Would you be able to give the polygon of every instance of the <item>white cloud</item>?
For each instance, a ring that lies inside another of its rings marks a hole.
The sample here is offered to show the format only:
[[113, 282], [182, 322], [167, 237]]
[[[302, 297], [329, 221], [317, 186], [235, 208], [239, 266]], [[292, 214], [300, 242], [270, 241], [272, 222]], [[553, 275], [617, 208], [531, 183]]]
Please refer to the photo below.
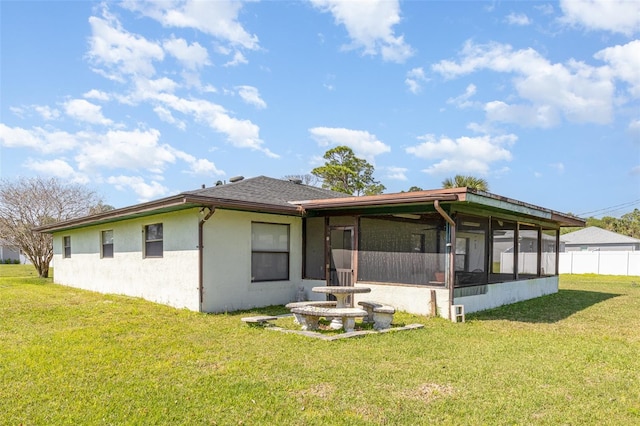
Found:
[[159, 144], [160, 132], [154, 129], [145, 131], [136, 130], [132, 131], [109, 131], [105, 134], [95, 135], [95, 141], [83, 145], [75, 158], [81, 171], [103, 168], [112, 169], [147, 170], [154, 173], [161, 173], [167, 163], [174, 163], [176, 158], [173, 147]]
[[135, 75], [149, 77], [155, 75], [154, 61], [160, 61], [164, 59], [164, 52], [160, 45], [150, 41], [139, 35], [132, 34], [123, 29], [120, 23], [105, 10], [103, 14], [105, 19], [95, 16], [89, 17], [92, 33], [89, 39], [90, 48], [87, 56], [94, 62], [96, 66], [101, 66], [106, 69], [95, 69], [110, 80], [124, 81], [124, 75]]
[[232, 60], [225, 63], [223, 66], [226, 67], [236, 66], [242, 64], [246, 64], [249, 62], [246, 58], [241, 52], [237, 51], [236, 51], [233, 56]]
[[496, 43], [477, 45], [469, 41], [464, 45], [459, 62], [444, 60], [434, 65], [432, 69], [447, 78], [453, 78], [485, 69], [497, 72], [514, 74], [514, 87], [523, 103], [508, 104], [502, 101], [493, 101], [486, 104], [485, 108], [489, 119], [500, 121], [519, 123], [530, 126], [547, 127], [559, 123], [561, 115], [570, 122], [607, 124], [612, 120], [615, 89], [611, 69], [607, 67], [593, 67], [571, 59], [565, 64], [552, 64], [533, 49], [513, 50], [512, 46]]
[[106, 101], [110, 100], [110, 97], [108, 93], [95, 89], [93, 89], [83, 94], [83, 98], [84, 97], [88, 99], [93, 99], [102, 101]]
[[401, 63], [414, 54], [410, 45], [406, 44], [403, 36], [395, 36], [393, 27], [400, 22], [400, 6], [397, 0], [348, 1], [334, 0], [311, 0], [312, 4], [323, 12], [330, 12], [334, 17], [336, 24], [344, 25], [352, 41], [351, 46], [345, 46], [346, 49], [360, 48], [364, 49], [364, 55], [381, 55], [383, 60]]
[[131, 1], [124, 2], [123, 6], [131, 10], [139, 12], [159, 22], [165, 27], [188, 28], [193, 28], [236, 46], [254, 50], [259, 48], [258, 37], [247, 32], [238, 20], [238, 16], [244, 2], [231, 0], [202, 1], [194, 0], [170, 0], [161, 2], [155, 1]]
[[64, 103], [65, 112], [69, 116], [77, 120], [93, 124], [109, 125], [114, 123], [113, 121], [104, 117], [102, 113], [101, 106], [93, 104], [83, 99], [74, 99]]
[[28, 116], [32, 115], [33, 111], [37, 114], [43, 119], [47, 121], [57, 120], [60, 116], [60, 110], [44, 105], [32, 105], [26, 106], [22, 106], [10, 106], [9, 109], [12, 113], [19, 117], [23, 119]]
[[518, 139], [514, 134], [498, 136], [485, 135], [476, 137], [461, 137], [454, 140], [447, 137], [437, 138], [433, 135], [426, 135], [417, 139], [424, 141], [418, 145], [406, 148], [406, 152], [422, 159], [435, 160], [435, 163], [422, 171], [430, 174], [465, 173], [485, 175], [489, 174], [492, 163], [512, 160], [511, 152], [507, 149]]
[[181, 62], [186, 68], [194, 70], [210, 64], [207, 49], [196, 42], [189, 44], [186, 40], [182, 39], [171, 38], [163, 42], [163, 46], [165, 50]]
[[266, 103], [260, 96], [258, 89], [252, 86], [243, 85], [236, 87], [238, 94], [246, 103], [254, 106], [259, 109], [263, 109], [267, 107]]
[[152, 79], [138, 78], [134, 79], [135, 90], [127, 96], [119, 99], [121, 102], [129, 104], [134, 104], [141, 101], [155, 101], [160, 94], [171, 94], [175, 92], [179, 85], [173, 80], [166, 77], [163, 77], [158, 79]]
[[572, 25], [582, 26], [588, 30], [601, 30], [624, 34], [630, 36], [640, 31], [640, 3], [636, 0], [560, 0], [560, 6], [564, 14], [560, 21]]
[[530, 20], [526, 14], [522, 14], [510, 13], [506, 18], [506, 22], [510, 25], [523, 26], [527, 26], [531, 24]]
[[161, 197], [168, 193], [168, 188], [167, 188], [155, 180], [151, 181], [150, 183], [146, 183], [142, 177], [136, 176], [127, 176], [121, 175], [119, 176], [112, 176], [107, 179], [107, 183], [114, 185], [119, 190], [124, 191], [130, 189], [134, 191], [138, 196], [138, 200], [142, 202]]
[[18, 127], [9, 127], [0, 122], [0, 145], [5, 147], [16, 148], [29, 148], [47, 154], [67, 151], [78, 146], [78, 135], [71, 134], [63, 131], [52, 130], [48, 130], [38, 127], [29, 130]]
[[35, 105], [34, 108], [35, 110], [43, 119], [48, 121], [58, 119], [60, 116], [60, 111], [56, 109], [52, 108], [48, 106], [41, 106]]
[[198, 175], [224, 175], [225, 173], [224, 171], [220, 170], [216, 167], [214, 163], [206, 159], [197, 159], [191, 163], [191, 173]]
[[226, 135], [229, 142], [234, 146], [240, 148], [248, 148], [260, 151], [273, 158], [278, 158], [279, 156], [263, 146], [264, 142], [259, 138], [259, 127], [248, 120], [243, 120], [234, 118], [228, 115], [227, 111], [222, 106], [200, 99], [183, 99], [171, 94], [164, 93], [152, 94], [153, 99], [161, 102], [167, 107], [184, 114], [192, 115], [195, 119], [208, 125], [215, 130]]
[[220, 175], [224, 175], [225, 172], [217, 168], [214, 163], [209, 160], [205, 159], [198, 159], [191, 155], [180, 151], [176, 151], [176, 156], [184, 161], [189, 164], [189, 169], [185, 172], [192, 175], [202, 175], [207, 176]]
[[540, 105], [536, 106], [526, 105], [513, 105], [500, 101], [493, 101], [485, 104], [484, 109], [488, 120], [494, 122], [517, 123], [523, 126], [530, 127], [550, 128], [559, 124], [560, 118], [557, 110], [547, 105]]
[[25, 167], [36, 172], [55, 177], [62, 178], [67, 181], [80, 184], [87, 184], [91, 181], [86, 174], [77, 172], [75, 169], [64, 160], [60, 159], [46, 160], [37, 161], [30, 158], [25, 164]]
[[409, 170], [407, 168], [390, 166], [385, 168], [384, 167], [385, 174], [385, 178], [395, 180], [407, 181], [408, 179], [405, 173]]
[[154, 107], [154, 111], [162, 121], [172, 124], [182, 130], [186, 130], [186, 124], [184, 121], [176, 119], [172, 114], [170, 110], [164, 107], [160, 106]]
[[455, 105], [459, 108], [463, 109], [470, 107], [474, 104], [470, 99], [472, 97], [476, 94], [477, 90], [476, 86], [473, 84], [469, 84], [465, 90], [465, 93], [453, 98], [448, 98], [447, 103]]
[[618, 45], [607, 48], [595, 53], [594, 58], [601, 60], [608, 63], [611, 69], [613, 76], [629, 84], [630, 88], [629, 93], [636, 98], [640, 98], [640, 40], [635, 40], [624, 45]]
[[422, 67], [414, 68], [407, 72], [407, 77], [406, 75], [405, 83], [410, 91], [415, 94], [419, 93], [422, 88], [422, 83], [428, 81], [425, 75], [424, 71]]
[[333, 145], [340, 146], [347, 146], [351, 148], [357, 156], [362, 156], [369, 161], [373, 161], [374, 157], [380, 154], [392, 151], [389, 146], [378, 140], [376, 136], [366, 131], [346, 129], [347, 128], [337, 128], [318, 127], [309, 129], [312, 137], [319, 145], [324, 147]]

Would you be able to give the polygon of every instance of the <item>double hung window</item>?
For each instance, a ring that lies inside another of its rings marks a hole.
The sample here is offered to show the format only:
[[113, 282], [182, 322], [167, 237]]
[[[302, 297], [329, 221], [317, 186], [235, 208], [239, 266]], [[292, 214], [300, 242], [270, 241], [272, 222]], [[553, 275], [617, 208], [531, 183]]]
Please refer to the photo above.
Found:
[[113, 245], [113, 230], [107, 230], [101, 232], [101, 240], [102, 250], [101, 252], [102, 258], [113, 258], [113, 252], [114, 254]]
[[289, 239], [289, 225], [285, 224], [278, 224], [253, 222], [252, 225], [252, 245], [251, 278], [251, 282], [289, 280], [289, 252], [290, 248]]
[[66, 258], [70, 258], [71, 256], [71, 238], [70, 236], [67, 236], [63, 237], [63, 257]]
[[145, 257], [163, 257], [163, 223], [157, 223], [144, 226], [145, 246]]

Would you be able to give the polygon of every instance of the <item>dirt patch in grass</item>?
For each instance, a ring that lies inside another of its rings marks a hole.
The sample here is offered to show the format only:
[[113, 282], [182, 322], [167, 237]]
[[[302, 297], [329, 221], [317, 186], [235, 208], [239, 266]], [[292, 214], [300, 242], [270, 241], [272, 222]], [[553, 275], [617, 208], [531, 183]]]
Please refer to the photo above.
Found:
[[435, 383], [425, 383], [416, 388], [404, 391], [401, 396], [428, 403], [432, 402], [437, 399], [450, 396], [454, 394], [454, 388], [450, 385], [446, 385]]

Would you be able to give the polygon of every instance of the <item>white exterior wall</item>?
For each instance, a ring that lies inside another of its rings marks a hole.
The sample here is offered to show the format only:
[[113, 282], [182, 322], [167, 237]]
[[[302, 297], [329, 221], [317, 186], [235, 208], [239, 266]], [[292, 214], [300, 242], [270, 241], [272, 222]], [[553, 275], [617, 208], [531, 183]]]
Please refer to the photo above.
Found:
[[[136, 297], [180, 308], [199, 310], [198, 272], [198, 209], [193, 210], [156, 215], [81, 229], [61, 232], [54, 235], [54, 283], [105, 293], [121, 294]], [[144, 237], [143, 233], [144, 225], [163, 222], [163, 258], [143, 258]], [[101, 258], [101, 233], [105, 230], [113, 230], [114, 244], [114, 258]], [[63, 236], [71, 236], [71, 258], [63, 258]]]
[[[449, 289], [418, 286], [404, 286], [364, 283], [360, 282], [356, 286], [364, 286], [372, 289], [371, 293], [355, 295], [355, 303], [362, 300], [371, 300], [391, 305], [399, 310], [421, 315], [430, 315], [431, 290], [435, 290], [438, 315], [443, 318], [448, 318], [449, 298]], [[454, 304], [464, 305], [465, 313], [469, 313], [489, 309], [558, 292], [558, 276], [551, 276], [536, 279], [490, 284], [486, 286], [487, 290], [486, 294], [458, 297], [454, 297]]]
[[372, 284], [372, 283], [359, 282], [356, 286], [369, 287], [372, 291], [369, 293], [355, 295], [355, 306], [357, 306], [357, 302], [364, 300], [370, 300], [386, 304], [392, 306], [397, 310], [420, 315], [431, 315], [431, 290], [436, 290], [436, 302], [438, 315], [448, 319], [449, 294], [448, 289], [438, 288], [423, 286], [397, 285]]
[[[202, 312], [226, 312], [287, 303], [296, 300], [298, 288], [302, 283], [302, 219], [298, 217], [224, 210], [218, 209], [204, 225], [204, 275]], [[290, 260], [289, 258], [289, 280], [283, 281], [251, 282], [251, 242], [252, 222], [283, 224], [289, 224]], [[307, 293], [307, 297], [313, 297], [309, 287]]]
[[476, 312], [535, 298], [550, 294], [557, 293], [559, 280], [557, 276], [550, 276], [535, 279], [491, 284], [487, 284], [487, 292], [484, 294], [460, 297], [454, 298], [454, 304], [460, 305], [464, 305], [465, 313]]

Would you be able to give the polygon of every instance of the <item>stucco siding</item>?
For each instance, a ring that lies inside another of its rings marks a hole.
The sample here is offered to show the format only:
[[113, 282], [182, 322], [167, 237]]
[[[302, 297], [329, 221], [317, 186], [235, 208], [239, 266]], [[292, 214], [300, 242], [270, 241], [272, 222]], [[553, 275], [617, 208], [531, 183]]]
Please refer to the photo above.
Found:
[[442, 317], [448, 318], [448, 303], [449, 297], [447, 289], [422, 286], [410, 286], [375, 284], [363, 282], [356, 285], [371, 288], [371, 293], [355, 295], [355, 303], [362, 300], [370, 300], [391, 305], [398, 310], [420, 315], [431, 315], [431, 290], [435, 290], [436, 294], [437, 314]]
[[[202, 311], [207, 312], [225, 312], [279, 304], [285, 304], [296, 299], [298, 286], [302, 285], [302, 221], [300, 217], [232, 211], [219, 209], [204, 225], [204, 267], [203, 300]], [[251, 282], [251, 260], [252, 256], [251, 237], [253, 222], [289, 224], [289, 280], [281, 281]]]
[[557, 293], [558, 289], [558, 276], [552, 276], [527, 280], [486, 285], [486, 293], [461, 297], [455, 297], [454, 304], [464, 305], [465, 313], [468, 313], [480, 311], [535, 298], [550, 294]]
[[[143, 218], [57, 233], [54, 236], [54, 282], [65, 285], [105, 293], [120, 294], [142, 298], [180, 308], [199, 310], [198, 273], [198, 211], [194, 209], [190, 211], [156, 215]], [[144, 239], [143, 232], [144, 225], [163, 222], [163, 256], [159, 258], [143, 258]], [[114, 251], [113, 258], [101, 258], [101, 231], [113, 230], [113, 240]], [[63, 236], [71, 236], [71, 258], [63, 258]]]

